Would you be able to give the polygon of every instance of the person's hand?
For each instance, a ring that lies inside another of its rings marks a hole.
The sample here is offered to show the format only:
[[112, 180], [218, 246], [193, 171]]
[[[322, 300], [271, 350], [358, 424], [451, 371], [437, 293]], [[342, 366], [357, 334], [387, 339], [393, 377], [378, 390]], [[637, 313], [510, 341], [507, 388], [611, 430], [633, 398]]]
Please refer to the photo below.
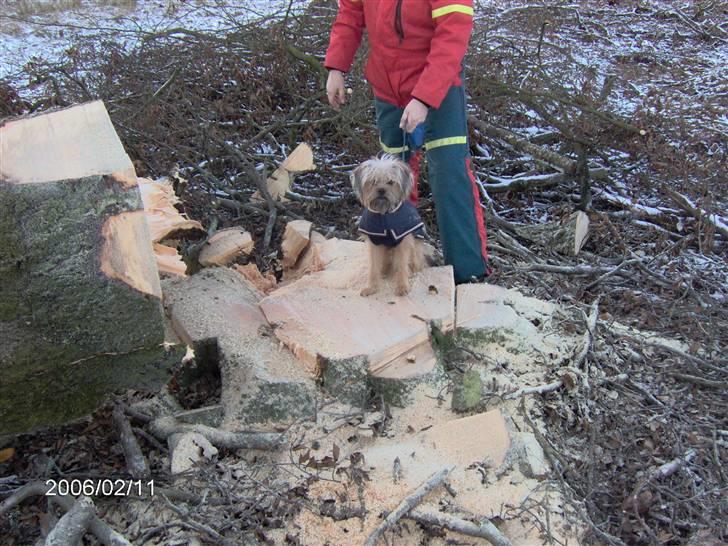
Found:
[[428, 107], [418, 99], [412, 98], [405, 108], [400, 121], [400, 128], [405, 130], [407, 133], [411, 133], [419, 124], [424, 122], [427, 116], [428, 111]]
[[329, 103], [334, 109], [339, 110], [341, 106], [346, 102], [346, 93], [343, 72], [336, 70], [330, 70], [328, 76], [326, 87], [327, 95]]

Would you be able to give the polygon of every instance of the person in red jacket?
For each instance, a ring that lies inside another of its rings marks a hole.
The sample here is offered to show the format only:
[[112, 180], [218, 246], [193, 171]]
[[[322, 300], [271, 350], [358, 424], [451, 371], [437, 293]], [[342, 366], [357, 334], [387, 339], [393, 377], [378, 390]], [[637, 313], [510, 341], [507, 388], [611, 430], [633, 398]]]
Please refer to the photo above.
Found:
[[[365, 30], [368, 34], [370, 49], [364, 75], [373, 88], [381, 147], [386, 152], [402, 156], [412, 167], [416, 181], [419, 168], [420, 150], [414, 148], [404, 133], [411, 133], [422, 123], [425, 127], [424, 148], [427, 154], [430, 187], [434, 200], [445, 262], [452, 265], [458, 283], [484, 278], [489, 272], [487, 260], [487, 238], [477, 184], [470, 165], [465, 98], [462, 79], [462, 60], [466, 52], [473, 24], [472, 0], [339, 0], [339, 8], [332, 30], [324, 64], [328, 70], [327, 93], [330, 104], [338, 110], [346, 101], [344, 74], [349, 71]], [[410, 199], [417, 204], [416, 184]]]

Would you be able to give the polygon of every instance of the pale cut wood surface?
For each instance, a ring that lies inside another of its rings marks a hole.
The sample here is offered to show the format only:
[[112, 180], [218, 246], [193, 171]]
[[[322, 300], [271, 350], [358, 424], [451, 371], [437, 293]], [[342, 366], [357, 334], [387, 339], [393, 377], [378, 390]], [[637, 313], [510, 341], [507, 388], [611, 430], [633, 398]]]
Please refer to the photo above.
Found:
[[428, 268], [414, 278], [410, 295], [397, 298], [388, 282], [383, 285], [381, 292], [367, 298], [358, 295], [365, 282], [367, 270], [365, 243], [332, 239], [319, 244], [319, 257], [323, 270], [303, 277], [273, 292], [259, 304], [269, 322], [276, 326], [275, 333], [313, 373], [319, 373], [320, 356], [334, 361], [368, 354], [371, 374], [378, 376], [395, 378], [416, 377], [431, 370], [435, 364], [435, 358], [429, 343], [428, 320], [440, 320], [444, 330], [452, 329], [454, 322], [454, 285], [451, 267]]
[[94, 175], [133, 172], [133, 167], [116, 133], [102, 101], [95, 101], [39, 116], [10, 121], [0, 127], [0, 180], [18, 184], [25, 184], [77, 179]]

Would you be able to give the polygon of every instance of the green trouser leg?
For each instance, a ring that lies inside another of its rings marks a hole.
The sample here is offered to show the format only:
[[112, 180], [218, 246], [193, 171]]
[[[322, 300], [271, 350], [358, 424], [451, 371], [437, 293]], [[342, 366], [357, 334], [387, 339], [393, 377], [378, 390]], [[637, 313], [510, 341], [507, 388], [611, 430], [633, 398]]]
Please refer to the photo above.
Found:
[[[477, 184], [471, 171], [468, 141], [464, 89], [453, 86], [438, 109], [431, 108], [426, 119], [426, 151], [430, 186], [436, 209], [436, 213], [445, 263], [453, 265], [456, 282], [465, 282], [474, 277], [482, 277], [488, 273], [486, 242], [487, 238]], [[409, 150], [404, 150], [402, 131], [399, 126], [402, 110], [377, 98], [375, 103], [382, 147], [385, 151], [409, 158]]]
[[377, 120], [380, 136], [380, 144], [383, 151], [397, 156], [408, 163], [413, 172], [414, 183], [412, 191], [409, 198], [412, 203], [417, 205], [418, 199], [418, 191], [419, 173], [421, 154], [420, 150], [411, 150], [404, 145], [404, 138], [403, 131], [399, 126], [402, 113], [402, 109], [375, 98], [375, 105]]

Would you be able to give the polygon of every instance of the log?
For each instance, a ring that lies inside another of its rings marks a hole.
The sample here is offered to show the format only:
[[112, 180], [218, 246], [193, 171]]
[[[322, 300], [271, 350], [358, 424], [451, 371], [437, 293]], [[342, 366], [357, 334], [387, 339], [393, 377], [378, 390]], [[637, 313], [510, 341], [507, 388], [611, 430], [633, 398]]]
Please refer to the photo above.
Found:
[[263, 296], [237, 271], [224, 267], [208, 268], [187, 278], [164, 281], [165, 302], [175, 333], [191, 347], [206, 347], [213, 341], [215, 348], [214, 360], [218, 362], [222, 393], [221, 397], [225, 428], [235, 430], [252, 423], [277, 422], [309, 418], [315, 415], [317, 388], [314, 378], [301, 369], [293, 356], [270, 332], [270, 327], [257, 304]]
[[[455, 290], [451, 266], [427, 268], [413, 277], [409, 295], [396, 297], [391, 286], [385, 282], [380, 292], [369, 297], [359, 296], [368, 270], [366, 248], [364, 242], [333, 239], [319, 241], [313, 232], [309, 247], [297, 262], [295, 270], [317, 270], [277, 289], [260, 302], [260, 307], [274, 330], [276, 337], [292, 350], [305, 369], [322, 380], [327, 391], [343, 402], [358, 405], [365, 401], [371, 388], [392, 404], [403, 405], [416, 385], [436, 379], [438, 374], [437, 360], [430, 342], [430, 323], [434, 321], [445, 331], [452, 329], [454, 318], [454, 298]], [[362, 325], [366, 325], [366, 335], [362, 335]]]
[[[289, 190], [295, 173], [303, 172], [315, 169], [312, 150], [308, 144], [300, 143], [273, 173], [266, 179], [266, 184], [269, 195], [276, 201], [286, 201], [285, 195]], [[261, 193], [257, 190], [252, 197], [254, 199], [261, 199]]]
[[66, 422], [95, 409], [109, 392], [129, 388], [156, 389], [167, 380], [176, 352], [166, 352], [159, 278], [136, 177], [102, 102], [98, 101], [33, 117], [7, 121], [0, 126], [0, 277], [0, 338], [8, 341], [0, 344], [0, 435]]

